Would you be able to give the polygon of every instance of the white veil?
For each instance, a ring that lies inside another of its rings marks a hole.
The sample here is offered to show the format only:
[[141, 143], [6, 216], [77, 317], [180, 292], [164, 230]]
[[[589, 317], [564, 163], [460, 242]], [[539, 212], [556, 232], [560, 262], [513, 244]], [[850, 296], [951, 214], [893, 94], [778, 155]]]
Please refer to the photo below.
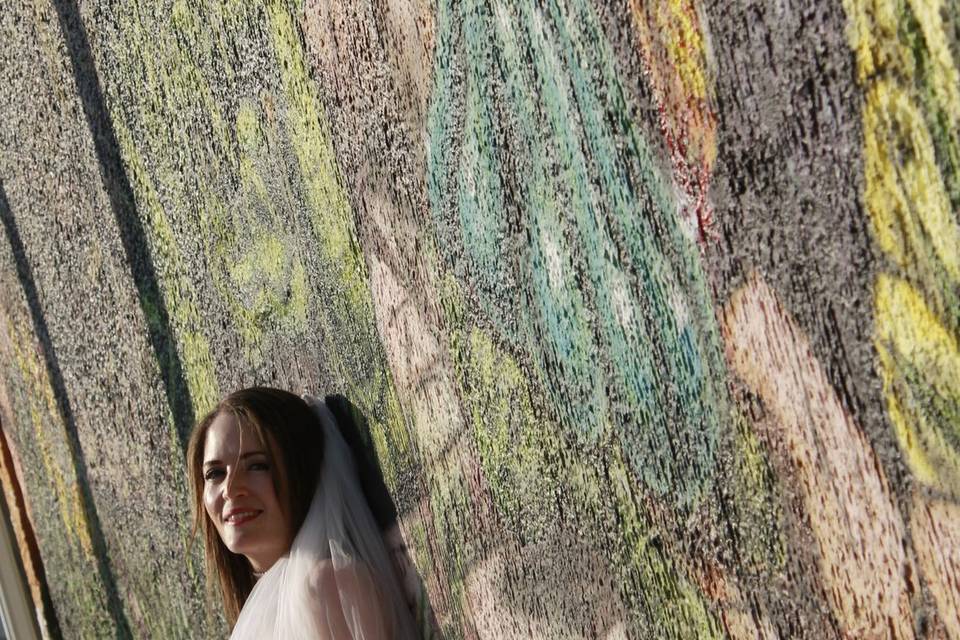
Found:
[[323, 426], [324, 450], [319, 483], [307, 515], [287, 555], [278, 560], [257, 582], [243, 607], [230, 640], [298, 639], [347, 640], [414, 640], [415, 626], [379, 529], [360, 486], [351, 452], [339, 432], [333, 415], [322, 401], [305, 396]]

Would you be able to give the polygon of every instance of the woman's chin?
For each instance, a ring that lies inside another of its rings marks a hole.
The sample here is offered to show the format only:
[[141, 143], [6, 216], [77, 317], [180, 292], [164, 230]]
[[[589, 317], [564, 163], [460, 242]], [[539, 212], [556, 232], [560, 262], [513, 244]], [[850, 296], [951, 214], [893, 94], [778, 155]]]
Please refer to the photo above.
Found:
[[258, 540], [258, 536], [254, 535], [250, 532], [233, 532], [228, 536], [223, 537], [224, 544], [232, 553], [245, 556], [249, 558], [251, 555], [256, 556], [260, 555], [259, 551], [261, 551], [262, 541]]
[[270, 568], [282, 554], [277, 552], [264, 545], [262, 540], [258, 540], [251, 536], [238, 536], [237, 538], [225, 543], [228, 549], [234, 554], [244, 556], [248, 560], [255, 571], [261, 572]]

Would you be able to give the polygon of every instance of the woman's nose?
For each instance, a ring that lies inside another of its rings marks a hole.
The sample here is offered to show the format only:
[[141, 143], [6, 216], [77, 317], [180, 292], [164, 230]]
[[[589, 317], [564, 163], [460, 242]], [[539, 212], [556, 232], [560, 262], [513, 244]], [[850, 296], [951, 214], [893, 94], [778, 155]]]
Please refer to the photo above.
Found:
[[230, 471], [223, 485], [223, 496], [228, 499], [233, 499], [247, 494], [247, 489], [245, 476], [242, 472]]

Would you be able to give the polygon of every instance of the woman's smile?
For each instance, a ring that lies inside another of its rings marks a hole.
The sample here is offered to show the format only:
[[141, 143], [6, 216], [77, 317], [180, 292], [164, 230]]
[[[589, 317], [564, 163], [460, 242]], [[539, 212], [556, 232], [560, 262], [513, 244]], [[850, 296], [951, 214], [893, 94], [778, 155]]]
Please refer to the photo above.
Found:
[[239, 526], [249, 522], [259, 516], [262, 512], [261, 510], [235, 509], [227, 513], [224, 518], [224, 522], [229, 525], [235, 526]]

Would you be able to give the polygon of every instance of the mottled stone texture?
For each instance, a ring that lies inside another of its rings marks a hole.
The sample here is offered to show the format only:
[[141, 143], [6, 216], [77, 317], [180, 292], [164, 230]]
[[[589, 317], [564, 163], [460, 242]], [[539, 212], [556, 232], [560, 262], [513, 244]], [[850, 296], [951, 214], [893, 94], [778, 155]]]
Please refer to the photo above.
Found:
[[0, 400], [2, 480], [36, 603], [49, 635], [69, 637], [213, 637], [226, 632], [221, 614], [204, 600], [206, 578], [190, 522], [182, 449], [193, 420], [230, 389], [257, 383], [345, 396], [369, 424], [372, 450], [396, 505], [400, 527], [443, 636], [450, 638], [960, 638], [960, 4], [955, 0], [556, 0], [544, 2], [388, 0], [181, 0], [102, 2], [12, 2], [0, 12]]

